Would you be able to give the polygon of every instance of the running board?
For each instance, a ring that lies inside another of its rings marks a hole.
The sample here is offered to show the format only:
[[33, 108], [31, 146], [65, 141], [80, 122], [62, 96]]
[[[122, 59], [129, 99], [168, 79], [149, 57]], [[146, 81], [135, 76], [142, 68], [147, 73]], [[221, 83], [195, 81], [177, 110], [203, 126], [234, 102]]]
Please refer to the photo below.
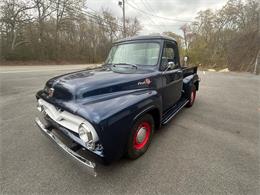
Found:
[[183, 100], [179, 100], [181, 101], [179, 102], [165, 112], [165, 114], [163, 114], [162, 121], [162, 125], [164, 125], [170, 121], [185, 105], [190, 101], [186, 99]]

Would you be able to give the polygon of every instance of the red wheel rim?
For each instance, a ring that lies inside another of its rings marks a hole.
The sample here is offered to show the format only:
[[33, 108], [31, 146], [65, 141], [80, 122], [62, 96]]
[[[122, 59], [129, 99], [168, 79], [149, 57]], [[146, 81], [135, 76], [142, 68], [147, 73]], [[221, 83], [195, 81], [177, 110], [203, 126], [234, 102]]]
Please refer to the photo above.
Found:
[[149, 139], [151, 131], [151, 127], [149, 123], [147, 122], [141, 122], [141, 123], [138, 127], [137, 131], [135, 133], [133, 143], [134, 149], [139, 150], [143, 148], [144, 148], [144, 147], [147, 143]]

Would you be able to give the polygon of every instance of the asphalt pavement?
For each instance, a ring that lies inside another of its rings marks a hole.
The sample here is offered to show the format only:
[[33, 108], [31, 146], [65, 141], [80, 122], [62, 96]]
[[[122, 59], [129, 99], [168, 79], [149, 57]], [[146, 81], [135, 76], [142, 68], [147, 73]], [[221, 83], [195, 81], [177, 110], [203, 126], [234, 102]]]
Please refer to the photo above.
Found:
[[34, 123], [34, 119], [37, 114], [35, 96], [37, 90], [42, 89], [47, 79], [69, 71], [76, 68], [59, 66], [55, 68], [32, 67], [21, 69], [12, 68], [0, 70], [1, 96], [0, 100], [1, 118], [0, 140], [1, 168], [1, 194], [29, 194], [33, 193], [54, 194], [180, 194], [260, 194], [260, 127], [260, 77], [247, 73], [234, 73], [198, 72], [201, 79], [200, 89], [197, 95], [195, 105], [191, 108], [185, 108], [176, 116], [172, 119], [170, 123], [155, 133], [150, 147], [145, 155], [134, 161], [123, 158], [119, 161], [109, 166], [98, 165], [98, 174], [96, 178], [90, 175], [66, 156], [48, 139], [42, 135]]

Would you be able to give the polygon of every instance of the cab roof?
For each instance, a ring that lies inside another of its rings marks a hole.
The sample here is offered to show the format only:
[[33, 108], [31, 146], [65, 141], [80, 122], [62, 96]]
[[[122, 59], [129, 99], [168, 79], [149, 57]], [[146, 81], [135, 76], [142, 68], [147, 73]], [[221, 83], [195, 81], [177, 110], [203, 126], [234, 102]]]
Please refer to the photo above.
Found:
[[145, 35], [143, 36], [139, 36], [129, 37], [115, 41], [114, 43], [118, 43], [131, 41], [142, 40], [152, 40], [156, 39], [165, 40], [175, 41], [175, 42], [177, 41], [173, 38], [168, 36], [162, 35]]

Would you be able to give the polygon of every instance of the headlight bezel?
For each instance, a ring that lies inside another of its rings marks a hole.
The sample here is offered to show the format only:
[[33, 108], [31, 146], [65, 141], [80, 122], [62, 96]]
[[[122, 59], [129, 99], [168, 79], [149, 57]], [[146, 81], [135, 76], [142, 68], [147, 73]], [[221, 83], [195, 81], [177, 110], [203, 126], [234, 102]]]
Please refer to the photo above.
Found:
[[80, 139], [82, 139], [85, 143], [89, 142], [93, 140], [93, 135], [88, 125], [84, 123], [81, 123], [79, 126], [78, 131]]
[[89, 123], [85, 121], [83, 122], [79, 125], [78, 132], [80, 139], [84, 142], [87, 149], [94, 150], [95, 148], [95, 144], [97, 136], [96, 132], [93, 126]]

